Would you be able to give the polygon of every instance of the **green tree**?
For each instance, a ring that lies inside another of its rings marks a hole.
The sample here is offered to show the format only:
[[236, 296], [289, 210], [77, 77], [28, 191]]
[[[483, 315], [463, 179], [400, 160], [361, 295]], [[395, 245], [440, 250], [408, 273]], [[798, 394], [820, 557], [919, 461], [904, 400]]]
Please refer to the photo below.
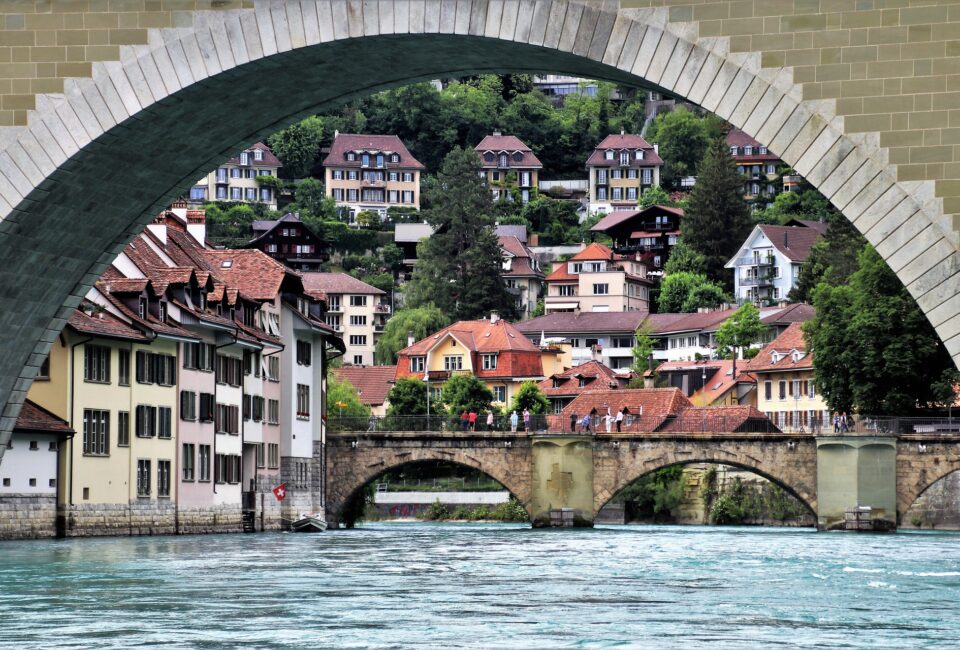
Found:
[[697, 274], [703, 274], [705, 270], [706, 261], [703, 255], [687, 245], [686, 241], [681, 237], [675, 246], [670, 249], [669, 257], [664, 267], [664, 274], [667, 275], [682, 272]]
[[654, 185], [646, 189], [641, 196], [638, 206], [640, 210], [656, 205], [669, 206], [673, 206], [674, 202], [666, 191], [662, 187]]
[[808, 346], [812, 349], [816, 382], [830, 408], [839, 411], [853, 411], [873, 415], [909, 415], [919, 407], [941, 406], [952, 400], [952, 386], [960, 379], [949, 353], [913, 299], [873, 247], [867, 244], [857, 258], [858, 268], [849, 278], [848, 284], [833, 286], [824, 281], [812, 292], [816, 315], [804, 328]]
[[330, 373], [327, 377], [327, 406], [329, 414], [338, 417], [362, 417], [369, 416], [370, 412], [369, 407], [363, 404], [355, 387], [348, 380], [337, 377], [336, 373]]
[[435, 305], [427, 304], [418, 307], [399, 310], [387, 321], [384, 331], [377, 343], [375, 350], [375, 360], [378, 365], [392, 365], [397, 363], [397, 353], [408, 346], [408, 336], [412, 335], [415, 340], [420, 340], [449, 325], [451, 321]]
[[425, 415], [427, 411], [427, 384], [419, 379], [411, 377], [403, 377], [396, 380], [388, 394], [388, 400], [390, 405], [387, 411], [387, 416], [408, 416]]
[[733, 376], [736, 377], [736, 362], [740, 349], [748, 347], [761, 340], [767, 328], [761, 321], [759, 311], [753, 304], [747, 303], [742, 306], [728, 319], [720, 327], [717, 331], [716, 337], [717, 345], [721, 348], [728, 348], [732, 350], [733, 366]]
[[507, 318], [515, 317], [515, 302], [500, 277], [502, 255], [493, 230], [492, 206], [489, 192], [478, 175], [479, 160], [475, 152], [457, 147], [448, 155], [438, 176], [438, 192], [430, 199], [430, 208], [423, 212], [425, 220], [434, 227], [434, 235], [418, 244], [418, 263], [406, 291], [407, 304], [414, 307], [432, 302], [454, 321], [484, 317], [495, 309]]
[[706, 275], [687, 272], [677, 272], [663, 276], [658, 297], [658, 311], [662, 313], [678, 312], [689, 313], [697, 311], [701, 307], [715, 308], [729, 301], [729, 297], [720, 285], [709, 280]]
[[316, 116], [311, 116], [301, 121], [271, 135], [268, 139], [267, 143], [273, 153], [279, 158], [283, 165], [282, 174], [288, 178], [299, 178], [308, 177], [317, 161], [323, 143], [324, 129], [323, 120]]
[[775, 197], [773, 204], [754, 215], [755, 220], [762, 223], [784, 224], [792, 219], [832, 222], [840, 213], [831, 205], [828, 199], [812, 186], [806, 185], [804, 189], [788, 192], [782, 192]]
[[211, 243], [229, 248], [238, 248], [252, 239], [252, 223], [259, 218], [254, 207], [248, 203], [209, 203], [204, 206], [206, 212], [207, 238]]
[[536, 382], [531, 381], [527, 381], [522, 383], [512, 400], [511, 409], [516, 411], [519, 415], [524, 409], [528, 409], [531, 414], [545, 414], [549, 407], [549, 401], [542, 391], [541, 391]]
[[698, 174], [698, 166], [703, 159], [713, 133], [709, 119], [699, 116], [679, 106], [676, 110], [659, 114], [654, 120], [647, 132], [647, 139], [652, 143], [659, 144], [659, 154], [665, 163], [661, 178], [662, 184], [674, 188], [678, 187], [680, 178]]
[[737, 171], [729, 150], [723, 139], [718, 138], [711, 143], [699, 171], [696, 184], [690, 195], [683, 222], [685, 243], [703, 255], [706, 261], [706, 273], [709, 278], [731, 289], [733, 282], [732, 274], [725, 270], [724, 265], [737, 251], [753, 227], [749, 214], [749, 209], [743, 197], [742, 177]]
[[464, 411], [474, 411], [480, 413], [490, 410], [493, 397], [491, 390], [480, 381], [476, 376], [469, 374], [451, 376], [445, 383], [442, 392], [442, 400], [449, 415], [454, 416], [458, 415]]
[[655, 346], [655, 342], [652, 336], [653, 332], [653, 328], [650, 322], [645, 319], [636, 332], [635, 337], [635, 344], [632, 351], [634, 360], [632, 370], [638, 374], [642, 374], [649, 370], [653, 351]]
[[823, 281], [835, 287], [845, 283], [858, 267], [857, 259], [867, 242], [854, 225], [841, 214], [832, 212], [827, 222], [829, 226], [826, 234], [814, 244], [797, 284], [788, 295], [788, 299], [795, 302], [811, 302], [814, 289]]

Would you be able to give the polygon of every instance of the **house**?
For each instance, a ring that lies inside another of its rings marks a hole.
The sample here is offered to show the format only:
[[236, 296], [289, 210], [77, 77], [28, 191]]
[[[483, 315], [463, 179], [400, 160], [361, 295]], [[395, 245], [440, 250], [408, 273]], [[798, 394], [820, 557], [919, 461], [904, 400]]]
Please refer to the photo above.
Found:
[[563, 312], [649, 312], [649, 287], [653, 284], [646, 276], [646, 266], [636, 258], [618, 255], [609, 248], [599, 243], [593, 243], [566, 261], [557, 263], [552, 273], [545, 278], [547, 289], [545, 301], [545, 313]]
[[734, 273], [734, 294], [738, 303], [773, 304], [787, 299], [789, 292], [798, 284], [803, 266], [809, 257], [812, 247], [821, 236], [821, 228], [802, 226], [784, 226], [759, 223], [752, 231], [735, 255], [725, 264], [725, 268], [732, 269]]
[[302, 274], [302, 281], [307, 292], [312, 296], [326, 303], [325, 318], [326, 324], [335, 332], [341, 335], [346, 347], [345, 363], [356, 365], [373, 365], [376, 344], [391, 313], [391, 305], [384, 301], [385, 292], [345, 273], [324, 273], [308, 272]]
[[768, 148], [735, 127], [729, 131], [726, 137], [726, 142], [739, 172], [744, 178], [743, 190], [744, 198], [758, 208], [766, 207], [781, 190], [783, 183], [777, 170], [785, 165], [779, 157], [769, 152]]
[[356, 223], [356, 215], [364, 211], [373, 211], [385, 220], [388, 208], [396, 207], [420, 209], [420, 175], [424, 167], [409, 151], [398, 136], [336, 133], [328, 154], [323, 161], [326, 195], [332, 197], [338, 205], [345, 206], [349, 209], [350, 223]]
[[510, 201], [517, 199], [522, 203], [528, 203], [538, 187], [538, 175], [543, 166], [541, 162], [527, 145], [516, 136], [504, 135], [499, 131], [494, 131], [492, 135], [485, 136], [475, 148], [480, 160], [481, 176], [490, 190], [493, 201], [503, 200]]
[[243, 150], [235, 157], [228, 160], [193, 186], [188, 196], [192, 204], [200, 204], [210, 201], [237, 201], [249, 203], [261, 202], [271, 209], [277, 209], [277, 198], [275, 188], [271, 185], [259, 183], [258, 177], [277, 177], [278, 170], [282, 165], [280, 161], [264, 143], [259, 142]]
[[301, 221], [298, 213], [288, 213], [276, 220], [258, 220], [253, 222], [252, 229], [254, 238], [242, 247], [259, 250], [292, 269], [303, 271], [319, 271], [322, 265], [329, 257], [329, 242], [319, 237]]
[[540, 382], [544, 377], [541, 349], [513, 325], [493, 315], [489, 320], [459, 321], [399, 351], [395, 378], [412, 377], [424, 379], [435, 393], [450, 377], [460, 374], [472, 374], [482, 381], [492, 392], [497, 405], [508, 405], [521, 384], [526, 381]]
[[601, 232], [613, 238], [612, 251], [622, 255], [639, 255], [640, 259], [647, 269], [647, 277], [659, 278], [662, 274], [672, 248], [678, 242], [680, 235], [680, 223], [684, 214], [683, 209], [657, 205], [640, 210], [620, 210], [609, 213], [591, 228], [591, 232]]
[[[670, 419], [693, 405], [677, 388], [660, 388], [658, 389], [622, 389], [592, 390], [586, 391], [570, 402], [563, 410], [558, 430], [569, 430], [571, 416], [577, 416], [577, 430], [581, 431], [580, 422], [585, 415], [594, 414], [594, 432], [605, 432], [605, 424], [601, 421], [597, 426], [597, 420], [604, 417], [608, 412], [613, 415], [626, 407], [625, 417], [621, 427], [623, 432], [656, 432]], [[613, 433], [616, 426], [611, 426]]]
[[515, 235], [502, 235], [497, 237], [503, 260], [503, 265], [500, 275], [504, 282], [509, 293], [515, 297], [517, 312], [522, 320], [530, 318], [535, 310], [540, 299], [544, 277], [539, 262], [524, 242]]
[[595, 360], [614, 370], [629, 369], [634, 363], [633, 348], [636, 343], [636, 331], [648, 316], [645, 312], [571, 312], [555, 311], [540, 317], [517, 323], [516, 328], [534, 343], [545, 345], [550, 342], [565, 341], [572, 346], [571, 364], [575, 366]]
[[417, 247], [420, 242], [433, 235], [433, 227], [428, 223], [396, 223], [394, 233], [394, 243], [402, 250], [404, 271], [401, 275], [401, 281], [405, 280], [413, 270], [417, 262]]
[[741, 370], [745, 364], [741, 363], [736, 377], [733, 376], [733, 361], [728, 359], [724, 360], [705, 359], [688, 361], [668, 361], [658, 366], [656, 371], [660, 378], [669, 386], [678, 388], [695, 404], [701, 406], [724, 406], [755, 405], [755, 395], [756, 381], [753, 376]]
[[783, 431], [798, 431], [815, 432], [822, 429], [827, 430], [831, 426], [831, 415], [828, 407], [816, 387], [812, 352], [806, 348], [801, 323], [794, 323], [768, 344], [746, 365], [745, 370], [757, 378], [757, 408], [764, 413]]
[[345, 367], [331, 369], [338, 379], [348, 381], [356, 390], [361, 402], [370, 408], [372, 416], [385, 416], [389, 407], [388, 395], [394, 383], [396, 375], [396, 366], [343, 366]]
[[644, 190], [653, 186], [659, 186], [661, 169], [664, 163], [658, 154], [657, 146], [650, 144], [639, 135], [628, 134], [622, 133], [610, 135], [597, 145], [586, 161], [586, 166], [589, 173], [589, 213], [594, 214], [635, 208]]
[[583, 392], [590, 390], [625, 389], [630, 381], [630, 374], [619, 374], [601, 363], [596, 361], [588, 361], [584, 363], [551, 375], [539, 382], [538, 386], [550, 402], [550, 412], [559, 415], [569, 403]]

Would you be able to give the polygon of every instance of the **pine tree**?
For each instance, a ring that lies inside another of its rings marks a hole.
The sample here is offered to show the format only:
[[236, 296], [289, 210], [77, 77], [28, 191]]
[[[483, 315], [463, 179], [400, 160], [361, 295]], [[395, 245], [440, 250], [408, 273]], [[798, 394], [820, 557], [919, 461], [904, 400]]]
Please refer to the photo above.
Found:
[[708, 277], [732, 289], [733, 283], [732, 273], [724, 269], [724, 265], [737, 251], [749, 234], [752, 226], [748, 207], [743, 197], [743, 178], [738, 172], [724, 140], [718, 138], [711, 143], [699, 170], [696, 184], [691, 194], [682, 224], [685, 243], [706, 257], [705, 267]]
[[478, 175], [479, 161], [474, 151], [456, 147], [448, 155], [438, 176], [438, 181], [429, 198], [429, 208], [423, 212], [424, 219], [435, 228], [434, 234], [418, 246], [418, 262], [406, 294], [408, 308], [433, 303], [454, 321], [485, 317], [494, 309], [507, 318], [515, 317], [515, 302], [500, 277], [503, 261], [493, 227], [493, 207], [489, 192]]

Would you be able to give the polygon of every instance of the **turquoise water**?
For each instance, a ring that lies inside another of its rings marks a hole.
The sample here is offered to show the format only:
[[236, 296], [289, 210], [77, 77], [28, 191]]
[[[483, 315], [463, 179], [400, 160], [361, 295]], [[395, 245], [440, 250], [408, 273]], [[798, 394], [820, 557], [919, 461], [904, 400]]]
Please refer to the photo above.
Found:
[[393, 523], [314, 535], [271, 534], [13, 542], [0, 543], [0, 646], [12, 648], [251, 647], [437, 648], [680, 647], [743, 648], [766, 647], [960, 647], [960, 534], [864, 535], [756, 528], [602, 527], [591, 530], [537, 530], [511, 525]]

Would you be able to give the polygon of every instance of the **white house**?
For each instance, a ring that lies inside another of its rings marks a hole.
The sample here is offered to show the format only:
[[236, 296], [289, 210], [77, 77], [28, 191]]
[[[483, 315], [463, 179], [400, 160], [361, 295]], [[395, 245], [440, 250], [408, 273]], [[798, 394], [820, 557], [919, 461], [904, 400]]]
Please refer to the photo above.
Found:
[[794, 225], [784, 226], [764, 224], [757, 225], [734, 256], [725, 264], [725, 268], [734, 269], [735, 297], [738, 303], [774, 304], [786, 300], [791, 289], [797, 286], [804, 265], [810, 254], [812, 246], [825, 231], [825, 225], [818, 222], [801, 222], [808, 225]]

